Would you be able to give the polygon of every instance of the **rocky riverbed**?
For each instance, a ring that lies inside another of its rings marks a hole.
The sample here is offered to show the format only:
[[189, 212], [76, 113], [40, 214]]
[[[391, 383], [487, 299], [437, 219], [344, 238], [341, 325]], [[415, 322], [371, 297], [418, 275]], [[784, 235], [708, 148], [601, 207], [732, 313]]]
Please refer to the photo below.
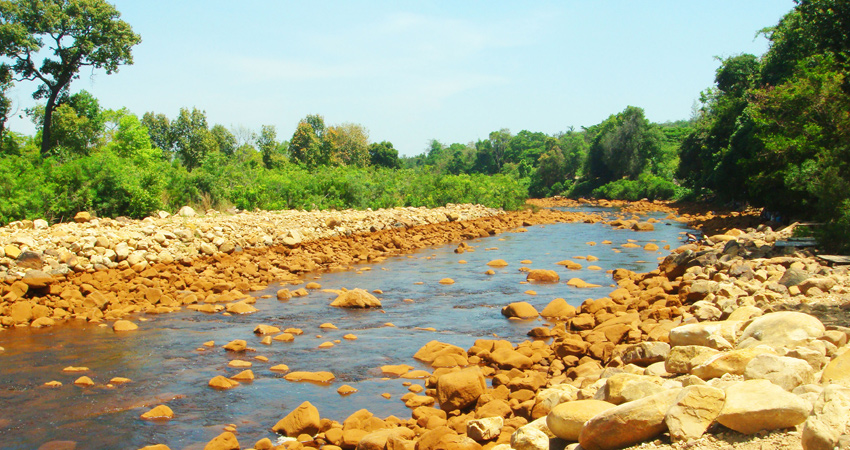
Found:
[[[682, 211], [668, 204], [641, 202], [615, 217], [547, 210], [508, 213], [460, 205], [446, 210], [392, 210], [380, 212], [301, 213], [299, 221], [265, 213], [225, 216], [149, 218], [139, 222], [80, 218], [80, 223], [53, 225], [21, 223], [3, 229], [6, 274], [0, 320], [3, 326], [52, 326], [71, 319], [110, 323], [116, 330], [131, 329], [139, 313], [166, 313], [188, 307], [203, 312], [250, 313], [252, 291], [277, 280], [301, 283], [303, 274], [318, 270], [335, 270], [440, 243], [459, 242], [457, 253], [468, 249], [461, 241], [541, 223], [561, 221], [606, 222], [611, 226], [639, 230], [654, 226], [634, 215], [644, 211], [667, 211], [673, 219], [711, 225], [707, 242], [676, 247], [652, 272], [640, 274], [620, 269], [611, 272], [615, 287], [607, 297], [587, 300], [577, 308], [557, 298], [541, 311], [519, 301], [502, 309], [507, 321], [545, 318], [547, 324], [533, 329], [525, 342], [481, 339], [467, 349], [433, 340], [411, 356], [432, 368], [423, 374], [406, 365], [381, 367], [386, 377], [425, 378], [425, 389], [413, 389], [403, 399], [411, 410], [411, 418], [381, 417], [363, 409], [341, 422], [326, 419], [309, 401], [282, 414], [279, 422], [266, 425], [282, 435], [278, 442], [239, 443], [235, 426], [206, 444], [205, 449], [268, 448], [453, 449], [539, 449], [575, 447], [590, 449], [639, 448], [830, 448], [847, 445], [846, 425], [850, 419], [850, 356], [845, 349], [850, 335], [841, 306], [850, 303], [850, 277], [846, 268], [825, 267], [811, 254], [774, 246], [791, 231], [734, 227], [752, 221], [752, 214]], [[367, 292], [351, 295], [340, 292], [342, 306], [369, 306]], [[533, 283], [560, 282], [557, 273], [527, 272]], [[247, 343], [233, 341], [222, 351], [245, 352]], [[163, 418], [170, 413], [165, 406], [147, 412], [149, 418]], [[223, 388], [234, 379], [218, 377], [209, 383]], [[287, 375], [294, 378], [322, 377], [320, 372]], [[279, 332], [258, 326], [260, 336]]]

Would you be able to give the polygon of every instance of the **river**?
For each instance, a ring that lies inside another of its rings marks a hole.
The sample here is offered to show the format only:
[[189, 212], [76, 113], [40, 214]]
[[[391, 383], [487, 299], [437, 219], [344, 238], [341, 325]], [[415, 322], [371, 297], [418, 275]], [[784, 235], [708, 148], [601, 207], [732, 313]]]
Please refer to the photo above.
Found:
[[[160, 442], [174, 449], [199, 449], [229, 424], [235, 425], [243, 448], [264, 437], [276, 438], [270, 427], [306, 399], [317, 407], [322, 417], [340, 421], [362, 407], [382, 418], [392, 414], [405, 419], [411, 414], [399, 398], [409, 391], [401, 379], [385, 379], [378, 368], [388, 364], [406, 364], [427, 370], [411, 356], [428, 341], [437, 340], [469, 348], [476, 339], [498, 337], [515, 343], [527, 339], [526, 332], [547, 322], [506, 320], [499, 309], [510, 302], [527, 301], [541, 311], [551, 300], [560, 296], [576, 307], [587, 298], [602, 298], [612, 290], [609, 270], [621, 267], [641, 273], [655, 268], [667, 244], [678, 247], [685, 225], [664, 218], [666, 214], [649, 214], [658, 221], [653, 232], [616, 230], [605, 224], [567, 223], [529, 227], [527, 232], [511, 232], [468, 242], [476, 251], [456, 254], [454, 245], [431, 248], [372, 264], [359, 265], [352, 271], [310, 274], [303, 280], [319, 282], [324, 289], [359, 288], [381, 291], [382, 310], [347, 310], [328, 306], [336, 294], [314, 290], [307, 296], [280, 302], [274, 297], [278, 284], [256, 293], [258, 313], [239, 316], [211, 315], [189, 311], [134, 319], [140, 329], [129, 333], [114, 333], [110, 327], [78, 321], [45, 329], [14, 328], [0, 334], [0, 422], [0, 449], [33, 449], [52, 441], [73, 441], [78, 449], [138, 448]], [[206, 385], [216, 375], [232, 376], [242, 370], [226, 366], [230, 359], [250, 360], [256, 379], [227, 391], [217, 391]], [[331, 371], [338, 378], [328, 386], [290, 382], [268, 368], [283, 363], [292, 370]], [[252, 331], [259, 324], [299, 328], [305, 332], [293, 341], [263, 345]], [[517, 269], [524, 267], [556, 270], [562, 278], [558, 284], [522, 284], [526, 275]], [[175, 413], [174, 419], [164, 422], [143, 421], [138, 416], [159, 404], [167, 404]], [[239, 355], [224, 351], [220, 346], [234, 339], [245, 339], [255, 352]], [[580, 289], [565, 285], [574, 276], [602, 287]], [[509, 265], [486, 276], [487, 261], [503, 258]], [[652, 241], [663, 249], [656, 251], [621, 247], [630, 239], [641, 247]], [[581, 270], [568, 270], [554, 263], [570, 258], [584, 266]], [[89, 376], [97, 385], [87, 389], [72, 384], [81, 375]], [[335, 390], [344, 383], [360, 391], [342, 398]], [[109, 388], [105, 386], [112, 377], [127, 377], [133, 382]], [[69, 374], [61, 371], [67, 366], [88, 367], [88, 372]], [[216, 347], [203, 351], [197, 350], [205, 341], [215, 341]], [[60, 388], [46, 388], [44, 383], [54, 380], [64, 383]], [[340, 340], [328, 349], [317, 348], [322, 342]], [[319, 324], [331, 322], [339, 329], [319, 329]], [[456, 280], [454, 285], [439, 284], [446, 276]], [[345, 334], [356, 334], [357, 340], [342, 339]], [[257, 356], [268, 357], [268, 363], [253, 359]], [[592, 262], [574, 257], [598, 257]], [[589, 265], [597, 265], [603, 270], [588, 270]]]

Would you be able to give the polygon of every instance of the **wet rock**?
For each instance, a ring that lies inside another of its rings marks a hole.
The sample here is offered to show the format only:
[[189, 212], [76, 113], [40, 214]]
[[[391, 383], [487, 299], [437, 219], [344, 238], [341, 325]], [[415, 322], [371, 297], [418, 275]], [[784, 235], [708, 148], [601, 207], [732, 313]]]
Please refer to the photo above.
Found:
[[649, 222], [637, 222], [631, 226], [631, 229], [635, 231], [654, 231], [655, 229], [653, 224]]
[[358, 308], [381, 307], [381, 302], [372, 294], [360, 288], [341, 293], [330, 305], [335, 307]]
[[302, 434], [306, 434], [313, 436], [319, 431], [320, 425], [320, 417], [317, 408], [307, 401], [305, 401], [279, 421], [272, 427], [272, 431], [292, 437], [296, 437]]
[[134, 323], [128, 320], [117, 320], [113, 325], [113, 331], [118, 332], [123, 332], [137, 330], [138, 326]]
[[342, 385], [337, 389], [337, 393], [340, 395], [344, 396], [352, 394], [358, 392], [358, 390], [348, 385]]
[[580, 270], [582, 269], [582, 265], [574, 261], [570, 260], [563, 260], [556, 263], [558, 265], [564, 266], [566, 268], [570, 270]]
[[75, 385], [83, 387], [89, 387], [94, 386], [95, 383], [94, 383], [92, 379], [86, 376], [82, 376], [75, 380], [74, 383]]
[[280, 329], [274, 326], [261, 324], [256, 326], [253, 332], [259, 335], [266, 335], [270, 334], [279, 333]]
[[538, 269], [534, 269], [529, 271], [527, 277], [527, 281], [533, 282], [546, 283], [554, 283], [560, 280], [558, 273], [552, 270]]
[[793, 427], [805, 421], [810, 411], [810, 406], [797, 396], [766, 380], [749, 380], [736, 383], [725, 389], [726, 397], [723, 409], [717, 419], [719, 423], [729, 428], [744, 434], [753, 434], [761, 430], [769, 430]]
[[226, 305], [226, 309], [228, 313], [241, 315], [244, 314], [249, 314], [259, 311], [254, 306], [244, 301], [240, 301], [238, 302], [230, 303]]
[[508, 264], [505, 260], [501, 259], [495, 259], [497, 260], [492, 260], [487, 263], [488, 266], [493, 267], [504, 267], [508, 266]]
[[567, 283], [567, 285], [572, 286], [578, 288], [593, 288], [600, 287], [600, 285], [588, 283], [585, 281], [581, 279], [577, 278], [571, 278]]
[[292, 298], [292, 294], [289, 289], [285, 288], [284, 288], [277, 291], [276, 296], [278, 300], [287, 300], [291, 298]]
[[139, 450], [169, 450], [171, 449], [167, 446], [163, 444], [153, 444], [155, 445], [151, 445], [140, 448]]
[[36, 319], [31, 322], [30, 327], [35, 328], [49, 327], [55, 325], [54, 319], [47, 317], [41, 317]]
[[582, 429], [585, 423], [592, 418], [597, 415], [616, 406], [615, 404], [599, 400], [590, 399], [562, 403], [554, 407], [546, 417], [546, 422], [550, 430], [557, 437], [569, 441], [578, 441]]
[[237, 339], [238, 340], [234, 340], [223, 346], [224, 350], [235, 352], [244, 352], [247, 348], [247, 343], [245, 340], [241, 340]]
[[13, 324], [27, 324], [33, 319], [32, 304], [27, 301], [23, 301], [19, 300], [12, 305], [9, 312], [9, 316]]
[[223, 376], [217, 376], [213, 378], [208, 382], [209, 386], [216, 389], [227, 390], [235, 387], [239, 385], [239, 383], [235, 381], [229, 379]]
[[431, 364], [432, 367], [445, 367], [464, 366], [468, 365], [467, 351], [457, 346], [436, 341], [430, 341], [417, 351], [413, 357], [418, 360]]
[[793, 348], [810, 339], [817, 339], [823, 336], [825, 329], [822, 323], [816, 318], [807, 314], [790, 311], [783, 311], [766, 314], [752, 321], [744, 330], [738, 341], [738, 348], [748, 348], [763, 344], [768, 345], [776, 349], [783, 348]]
[[439, 284], [448, 285], [454, 284], [455, 282], [453, 279], [449, 278], [444, 278], [440, 280], [439, 279]]
[[324, 384], [329, 383], [335, 379], [335, 377], [331, 372], [321, 371], [317, 372], [295, 371], [287, 374], [283, 377], [288, 381], [311, 382]]
[[204, 450], [239, 450], [240, 446], [236, 437], [232, 432], [225, 431], [205, 445]]
[[444, 411], [450, 411], [461, 410], [475, 403], [478, 399], [486, 390], [486, 382], [482, 373], [478, 367], [473, 367], [456, 372], [444, 374], [437, 379], [437, 400]]
[[556, 298], [549, 303], [539, 314], [543, 317], [564, 320], [574, 317], [576, 314], [576, 308], [568, 304], [564, 298]]
[[654, 395], [620, 405], [604, 411], [587, 421], [579, 436], [579, 443], [585, 450], [606, 450], [626, 447], [655, 437], [663, 432], [666, 428], [664, 420], [667, 411], [674, 402], [678, 395], [678, 390], [669, 390]]
[[141, 415], [140, 418], [146, 420], [169, 420], [173, 418], [174, 414], [170, 407], [163, 405], [159, 405]]
[[526, 302], [513, 302], [502, 308], [502, 315], [509, 318], [520, 318], [525, 319], [538, 317], [539, 313], [532, 305]]
[[664, 419], [671, 438], [674, 442], [679, 441], [686, 441], [700, 438], [721, 412], [725, 401], [725, 391], [710, 386], [698, 385], [692, 385], [684, 388], [677, 397], [674, 404], [668, 410]]

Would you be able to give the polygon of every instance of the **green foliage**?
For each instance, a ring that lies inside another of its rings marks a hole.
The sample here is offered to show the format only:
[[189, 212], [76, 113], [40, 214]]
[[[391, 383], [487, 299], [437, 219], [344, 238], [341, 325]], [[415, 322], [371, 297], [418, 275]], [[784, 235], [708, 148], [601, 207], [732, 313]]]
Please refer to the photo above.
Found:
[[636, 180], [623, 179], [608, 183], [592, 191], [593, 197], [614, 200], [623, 200], [636, 201], [645, 198], [651, 200], [669, 200], [685, 194], [674, 183], [660, 177], [646, 173], [639, 176]]
[[588, 177], [598, 179], [600, 183], [605, 183], [623, 178], [634, 179], [646, 170], [656, 174], [661, 164], [661, 134], [657, 126], [653, 125], [645, 118], [643, 109], [629, 106], [621, 113], [611, 116], [599, 126], [589, 150], [586, 167]]
[[394, 148], [392, 143], [387, 141], [383, 141], [379, 143], [372, 143], [369, 147], [369, 152], [370, 164], [374, 166], [395, 169], [401, 168], [401, 161], [399, 160], [398, 151]]

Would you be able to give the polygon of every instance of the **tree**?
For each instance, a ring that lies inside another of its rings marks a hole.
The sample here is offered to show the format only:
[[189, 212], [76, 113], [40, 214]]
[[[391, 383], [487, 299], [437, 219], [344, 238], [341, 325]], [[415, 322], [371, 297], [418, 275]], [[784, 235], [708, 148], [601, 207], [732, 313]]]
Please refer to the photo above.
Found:
[[643, 108], [629, 106], [623, 112], [611, 116], [599, 126], [599, 130], [589, 150], [587, 166], [587, 175], [602, 184], [623, 178], [635, 179], [646, 169], [651, 170], [661, 152], [661, 135], [659, 130], [645, 118]]
[[12, 86], [12, 74], [11, 67], [4, 63], [0, 65], [0, 140], [6, 135], [6, 123], [11, 113], [11, 99], [8, 98], [6, 94]]
[[290, 157], [295, 161], [312, 167], [322, 163], [322, 156], [321, 143], [316, 135], [314, 128], [308, 123], [302, 120], [298, 125], [290, 141], [289, 148]]
[[284, 162], [283, 157], [278, 150], [279, 144], [276, 139], [276, 128], [272, 125], [263, 125], [259, 136], [257, 136], [256, 143], [262, 155], [263, 162], [266, 168], [270, 169], [281, 166]]
[[394, 148], [392, 143], [387, 141], [383, 141], [379, 143], [372, 143], [369, 148], [370, 165], [395, 169], [401, 168], [401, 162], [398, 156], [398, 151]]
[[350, 165], [361, 167], [367, 165], [369, 161], [368, 143], [368, 131], [362, 126], [358, 124], [348, 123], [342, 123], [344, 124], [328, 127], [325, 133], [323, 146], [331, 164]]
[[229, 130], [222, 125], [217, 124], [212, 127], [210, 131], [220, 152], [229, 157], [233, 155], [237, 147], [237, 139]]
[[208, 128], [206, 116], [204, 111], [193, 108], [191, 112], [185, 108], [181, 108], [178, 116], [171, 124], [171, 135], [173, 136], [175, 153], [184, 166], [190, 171], [200, 165], [205, 157], [219, 148], [214, 135]]
[[[57, 101], [68, 89], [71, 82], [78, 77], [80, 69], [87, 66], [97, 69], [103, 69], [108, 75], [117, 72], [120, 64], [133, 64], [131, 49], [142, 40], [132, 30], [129, 24], [119, 19], [120, 13], [110, 4], [103, 0], [0, 0], [0, 52], [12, 60], [12, 69], [20, 80], [37, 81], [41, 83], [32, 96], [36, 99], [46, 98], [42, 128], [41, 154], [46, 155], [50, 152], [53, 114], [58, 105]], [[40, 54], [48, 53], [54, 57], [46, 56], [39, 66], [35, 60]]]
[[175, 140], [172, 132], [170, 119], [163, 114], [155, 114], [152, 112], [146, 112], [141, 119], [141, 123], [147, 128], [152, 144], [162, 150], [169, 153], [173, 151]]

